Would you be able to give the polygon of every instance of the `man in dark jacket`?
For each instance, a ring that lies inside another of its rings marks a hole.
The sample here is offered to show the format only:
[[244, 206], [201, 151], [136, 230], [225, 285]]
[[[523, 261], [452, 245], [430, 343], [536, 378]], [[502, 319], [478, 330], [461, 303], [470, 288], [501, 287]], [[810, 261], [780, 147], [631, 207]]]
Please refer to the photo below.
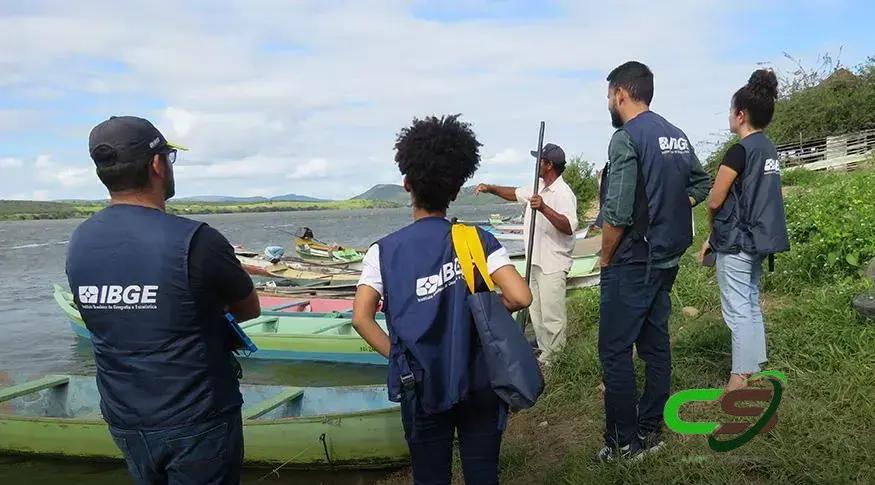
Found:
[[[704, 171], [683, 131], [649, 109], [653, 94], [653, 75], [646, 65], [632, 61], [619, 66], [608, 77], [609, 111], [616, 131], [610, 142], [608, 164], [603, 172], [600, 218], [603, 222], [599, 351], [605, 388], [605, 446], [595, 458], [610, 462], [620, 456], [631, 458], [660, 447], [663, 408], [670, 392], [671, 368], [668, 321], [671, 310], [670, 292], [677, 274], [680, 257], [692, 243], [691, 208], [706, 199], [711, 179]], [[645, 389], [639, 401], [632, 357], [633, 344], [645, 364]]]
[[101, 410], [112, 437], [124, 455], [130, 473], [137, 483], [239, 484], [243, 453], [239, 367], [231, 354], [237, 343], [225, 315], [228, 311], [240, 321], [259, 316], [260, 306], [250, 278], [242, 269], [225, 237], [205, 224], [165, 213], [165, 201], [174, 195], [173, 165], [178, 152], [148, 120], [126, 116], [113, 117], [96, 126], [90, 134], [89, 148], [98, 176], [110, 192], [111, 204], [80, 225], [71, 237], [67, 260], [67, 275], [77, 306], [92, 337]]

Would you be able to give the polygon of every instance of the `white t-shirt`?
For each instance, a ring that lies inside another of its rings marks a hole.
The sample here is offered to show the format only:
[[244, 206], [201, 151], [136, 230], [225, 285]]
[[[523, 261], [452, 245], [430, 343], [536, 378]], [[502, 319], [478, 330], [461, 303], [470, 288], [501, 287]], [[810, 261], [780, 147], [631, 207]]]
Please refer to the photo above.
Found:
[[[368, 250], [363, 260], [363, 264], [362, 273], [357, 286], [365, 285], [375, 289], [382, 297], [383, 293], [383, 285], [381, 273], [380, 262], [379, 246], [374, 244]], [[512, 265], [507, 251], [503, 246], [487, 256], [487, 267], [490, 275], [502, 267]]]
[[[542, 213], [538, 212], [536, 221], [532, 260], [532, 264], [539, 267], [545, 275], [563, 271], [568, 272], [572, 265], [572, 255], [575, 244], [575, 236], [561, 233]], [[548, 187], [544, 187], [544, 180], [540, 179], [539, 194], [545, 204], [568, 219], [573, 233], [578, 228], [577, 207], [577, 197], [561, 176]], [[515, 190], [518, 202], [526, 202], [531, 198], [532, 190], [520, 187]], [[526, 206], [524, 221], [524, 241], [528, 241], [532, 210]]]

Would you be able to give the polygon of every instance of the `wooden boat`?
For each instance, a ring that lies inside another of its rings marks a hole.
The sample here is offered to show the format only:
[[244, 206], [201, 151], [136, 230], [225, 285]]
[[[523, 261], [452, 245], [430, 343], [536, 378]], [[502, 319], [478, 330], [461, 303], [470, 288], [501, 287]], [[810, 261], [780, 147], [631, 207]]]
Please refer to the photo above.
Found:
[[[588, 287], [598, 285], [600, 280], [600, 269], [598, 266], [599, 256], [594, 255], [588, 256], [579, 256], [573, 258], [572, 267], [567, 276], [566, 283], [567, 290]], [[521, 275], [525, 276], [525, 258], [521, 259], [517, 258], [511, 260], [518, 271]]]
[[316, 298], [353, 299], [356, 292], [356, 287], [342, 288], [308, 287], [277, 287], [276, 285], [260, 284], [256, 284], [256, 289], [259, 295], [272, 296], [278, 296], [290, 298]]
[[[398, 405], [387, 400], [386, 385], [315, 388], [241, 384], [244, 404], [242, 409], [246, 464], [285, 464], [284, 468], [344, 467], [349, 468], [383, 468], [404, 463], [409, 458]], [[95, 377], [51, 374], [42, 378], [0, 388], [0, 454], [31, 454], [80, 459], [122, 459], [121, 453], [113, 441], [101, 416]]]
[[298, 254], [306, 260], [325, 260], [344, 263], [358, 263], [362, 261], [364, 256], [365, 251], [330, 244], [311, 238], [296, 237], [295, 242], [295, 247]]
[[[567, 290], [570, 290], [598, 285], [600, 281], [600, 276], [599, 257], [601, 246], [601, 235], [596, 235], [598, 236], [577, 240], [572, 255], [572, 267], [567, 276], [566, 284]], [[525, 276], [525, 254], [513, 256], [511, 259], [520, 274]]]
[[[243, 358], [326, 362], [383, 365], [387, 365], [387, 360], [369, 346], [352, 328], [351, 313], [316, 313], [276, 311], [263, 311], [260, 317], [239, 324], [259, 349], [251, 354], [240, 354]], [[73, 301], [73, 295], [55, 284], [54, 298], [66, 316], [71, 328], [78, 336], [90, 340], [91, 335]], [[378, 323], [386, 330], [385, 320], [382, 314], [378, 314]]]
[[360, 272], [327, 267], [319, 268], [305, 263], [297, 264], [292, 262], [282, 261], [274, 263], [259, 257], [249, 257], [237, 255], [237, 259], [248, 273], [254, 276], [261, 276], [279, 279], [289, 280], [291, 286], [332, 286], [356, 283], [360, 276]]
[[353, 305], [353, 298], [303, 298], [292, 296], [264, 294], [259, 294], [259, 299], [261, 307], [264, 311], [274, 312], [307, 313], [329, 313], [333, 312], [348, 313], [352, 311]]
[[[524, 241], [524, 226], [521, 224], [500, 224], [502, 225], [488, 226], [485, 228], [494, 235], [499, 241]], [[575, 231], [574, 236], [576, 240], [587, 239], [589, 227], [586, 228]]]

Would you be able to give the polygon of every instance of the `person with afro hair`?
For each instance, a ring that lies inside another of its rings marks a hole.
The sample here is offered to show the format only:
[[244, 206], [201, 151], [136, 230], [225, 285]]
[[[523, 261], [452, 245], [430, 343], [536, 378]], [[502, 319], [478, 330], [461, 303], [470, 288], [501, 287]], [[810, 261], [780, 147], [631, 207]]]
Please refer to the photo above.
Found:
[[[454, 437], [458, 435], [461, 461], [466, 483], [482, 485], [498, 483], [498, 457], [508, 409], [491, 388], [473, 320], [466, 300], [468, 292], [453, 247], [450, 222], [446, 218], [447, 209], [465, 183], [476, 171], [480, 163], [479, 143], [469, 124], [460, 120], [458, 115], [416, 119], [397, 135], [395, 160], [404, 178], [404, 187], [411, 195], [414, 222], [383, 238], [369, 248], [364, 261], [353, 310], [353, 327], [373, 349], [389, 359], [388, 381], [389, 399], [401, 403], [402, 423], [409, 448], [414, 482], [418, 484], [450, 484]], [[527, 285], [511, 263], [507, 252], [490, 233], [477, 229], [487, 257], [488, 272], [501, 291], [504, 304], [510, 312], [522, 309], [531, 304], [532, 296]], [[375, 316], [381, 298], [386, 319], [385, 329], [376, 322]]]

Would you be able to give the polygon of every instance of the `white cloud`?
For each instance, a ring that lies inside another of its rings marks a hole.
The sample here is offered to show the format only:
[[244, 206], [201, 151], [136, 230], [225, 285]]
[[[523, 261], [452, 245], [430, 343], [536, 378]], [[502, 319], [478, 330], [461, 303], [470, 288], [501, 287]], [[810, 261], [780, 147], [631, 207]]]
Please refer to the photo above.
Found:
[[37, 169], [41, 169], [48, 172], [48, 169], [54, 168], [54, 162], [52, 162], [50, 155], [43, 154], [36, 157], [35, 166]]
[[[78, 183], [86, 173], [96, 181], [84, 147], [90, 127], [110, 114], [127, 113], [150, 117], [168, 138], [190, 147], [176, 166], [179, 193], [242, 194], [276, 184], [281, 191], [328, 197], [348, 197], [376, 183], [396, 183], [400, 178], [393, 162], [393, 136], [415, 116], [461, 112], [483, 142], [484, 163], [475, 178], [502, 184], [529, 180], [528, 151], [536, 146], [538, 121], [547, 121], [546, 140], [562, 145], [569, 157], [578, 153], [601, 166], [612, 130], [606, 108], [604, 76], [615, 66], [634, 57], [651, 65], [656, 77], [655, 109], [685, 130], [695, 144], [725, 129], [728, 99], [759, 61], [769, 60], [768, 50], [754, 58], [728, 57], [726, 45], [736, 35], [725, 15], [733, 5], [679, 0], [619, 8], [611, 2], [559, 2], [559, 16], [491, 20], [484, 17], [446, 23], [414, 17], [409, 1], [368, 2], [264, 1], [217, 0], [206, 16], [199, 6], [165, 0], [134, 0], [121, 10], [107, 8], [108, 2], [61, 2], [36, 0], [21, 3], [0, 17], [0, 82], [5, 96], [19, 99], [28, 108], [0, 111], [0, 145], [8, 142], [2, 133], [14, 130], [29, 135], [27, 161], [44, 152], [65, 160], [65, 183], [53, 175], [50, 182], [72, 189], [65, 193], [91, 197], [103, 196], [101, 185]], [[173, 11], [175, 21], [150, 24], [149, 35], [133, 36], [156, 11]], [[39, 180], [0, 181], [0, 192], [21, 184], [36, 186]], [[504, 8], [493, 4], [471, 8], [473, 12]], [[38, 99], [54, 98], [49, 109]]]
[[39, 155], [35, 162], [36, 173], [39, 180], [56, 184], [66, 188], [80, 187], [94, 182], [96, 178], [94, 168], [78, 166], [65, 166], [54, 161], [50, 155]]
[[4, 158], [0, 158], [0, 168], [17, 168], [22, 166], [23, 164], [22, 160], [18, 158], [8, 157]]
[[288, 174], [286, 178], [295, 180], [296, 179], [303, 179], [320, 178], [325, 177], [328, 173], [328, 164], [327, 160], [320, 158], [315, 158], [295, 167], [293, 172]]
[[49, 191], [45, 190], [35, 190], [30, 192], [15, 193], [7, 197], [12, 200], [27, 200], [44, 201], [49, 200]]
[[194, 116], [189, 112], [183, 109], [173, 107], [169, 107], [164, 110], [164, 115], [170, 122], [172, 129], [172, 135], [179, 137], [186, 137], [191, 130], [194, 119]]
[[523, 163], [529, 160], [531, 157], [514, 148], [507, 148], [491, 156], [485, 158], [484, 165], [494, 166], [495, 165], [514, 165]]

